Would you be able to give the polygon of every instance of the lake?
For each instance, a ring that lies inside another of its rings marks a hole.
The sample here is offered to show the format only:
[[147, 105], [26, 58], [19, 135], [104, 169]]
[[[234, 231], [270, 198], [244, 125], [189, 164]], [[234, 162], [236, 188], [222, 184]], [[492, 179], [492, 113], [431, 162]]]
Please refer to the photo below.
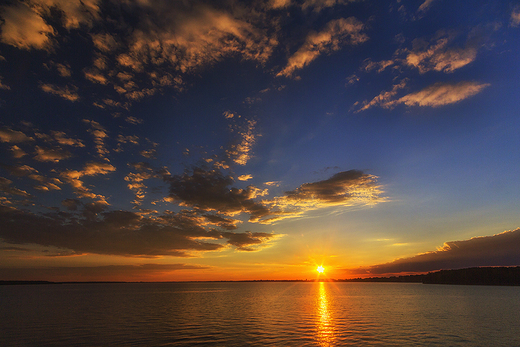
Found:
[[0, 346], [190, 346], [195, 345], [218, 346], [498, 346], [520, 346], [520, 287], [435, 285], [403, 283], [269, 282], [201, 282], [195, 283], [133, 283], [89, 284], [11, 285], [0, 286]]

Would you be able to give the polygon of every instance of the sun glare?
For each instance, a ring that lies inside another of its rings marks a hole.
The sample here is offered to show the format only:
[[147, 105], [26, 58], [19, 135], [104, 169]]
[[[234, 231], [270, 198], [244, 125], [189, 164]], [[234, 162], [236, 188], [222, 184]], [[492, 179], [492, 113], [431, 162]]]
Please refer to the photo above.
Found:
[[317, 272], [319, 273], [323, 273], [324, 271], [324, 267], [320, 265], [320, 266], [317, 267]]

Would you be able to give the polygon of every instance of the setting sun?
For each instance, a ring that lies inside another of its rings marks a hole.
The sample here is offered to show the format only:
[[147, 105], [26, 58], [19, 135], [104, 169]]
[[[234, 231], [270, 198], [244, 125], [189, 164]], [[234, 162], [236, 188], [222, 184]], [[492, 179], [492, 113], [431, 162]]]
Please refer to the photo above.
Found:
[[317, 272], [319, 273], [323, 273], [324, 271], [324, 267], [320, 265], [320, 266], [317, 267]]

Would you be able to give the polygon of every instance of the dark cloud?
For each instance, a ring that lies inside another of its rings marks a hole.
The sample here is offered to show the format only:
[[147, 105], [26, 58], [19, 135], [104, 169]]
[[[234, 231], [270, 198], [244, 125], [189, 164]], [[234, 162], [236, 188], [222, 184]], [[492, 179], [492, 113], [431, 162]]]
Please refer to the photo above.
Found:
[[258, 196], [262, 194], [262, 190], [250, 185], [246, 189], [241, 189], [230, 187], [233, 182], [233, 178], [229, 175], [223, 174], [220, 170], [214, 169], [195, 168], [191, 171], [187, 171], [182, 176], [169, 176], [164, 178], [170, 185], [170, 197], [184, 206], [188, 206], [205, 211], [216, 211], [225, 215], [231, 215], [239, 213], [246, 213], [250, 214], [250, 219], [254, 220], [260, 218], [269, 214], [269, 210], [260, 203], [253, 200]]
[[34, 140], [33, 138], [26, 135], [22, 132], [5, 127], [1, 129], [0, 130], [0, 141], [2, 142], [13, 143], [20, 143], [32, 141]]
[[165, 176], [164, 178], [170, 185], [170, 198], [181, 205], [204, 211], [212, 211], [227, 216], [231, 216], [242, 213], [249, 214], [249, 221], [268, 224], [281, 219], [298, 216], [307, 211], [330, 206], [350, 206], [356, 204], [373, 204], [383, 201], [381, 188], [376, 182], [376, 177], [357, 170], [352, 170], [338, 173], [326, 180], [310, 183], [306, 183], [294, 190], [286, 192], [284, 196], [258, 200], [268, 194], [267, 189], [263, 190], [251, 185], [243, 189], [231, 187], [234, 181], [231, 176], [223, 174], [220, 170], [214, 169], [195, 168], [191, 171], [186, 172], [181, 176]]
[[420, 272], [424, 272], [445, 269], [453, 269], [483, 266], [507, 266], [520, 265], [520, 228], [513, 230], [504, 232], [496, 235], [483, 237], [475, 237], [468, 240], [446, 242], [442, 248], [436, 251], [420, 254], [413, 257], [398, 259], [392, 262], [358, 269], [347, 270], [351, 274], [371, 274], [376, 275], [397, 273]]
[[236, 246], [238, 250], [245, 251], [253, 251], [258, 250], [251, 246], [260, 245], [266, 241], [276, 236], [268, 233], [258, 232], [232, 233], [228, 232], [224, 232], [223, 236], [228, 238], [228, 243]]
[[12, 186], [12, 181], [3, 177], [0, 177], [0, 192], [3, 192], [9, 195], [15, 195], [27, 198], [31, 198], [31, 195], [25, 191], [19, 189]]
[[72, 211], [76, 211], [81, 204], [81, 203], [79, 200], [75, 199], [66, 199], [61, 202], [61, 204], [64, 206], [69, 210]]
[[[5, 242], [11, 244], [34, 244], [71, 250], [76, 254], [85, 254], [89, 253], [140, 257], [171, 256], [186, 257], [195, 251], [213, 251], [225, 248], [225, 244], [218, 240], [229, 239], [229, 244], [245, 249], [252, 245], [257, 245], [275, 236], [271, 234], [255, 233], [246, 233], [247, 237], [241, 237], [239, 233], [225, 232], [212, 228], [207, 230], [200, 221], [206, 219], [193, 211], [182, 211], [178, 213], [168, 212], [156, 218], [146, 218], [135, 212], [123, 211], [105, 211], [105, 207], [100, 203], [84, 204], [83, 210], [75, 214], [65, 213], [50, 213], [43, 215], [0, 205], [0, 237]], [[78, 202], [69, 198], [62, 203], [70, 210], [79, 209]]]
[[360, 185], [369, 184], [373, 184], [373, 178], [361, 171], [355, 170], [350, 170], [335, 174], [330, 178], [325, 180], [312, 183], [305, 183], [295, 190], [286, 192], [286, 199], [290, 201], [301, 201], [314, 200], [321, 201], [325, 203], [336, 203], [351, 199], [355, 192], [350, 190], [353, 188], [358, 189]]

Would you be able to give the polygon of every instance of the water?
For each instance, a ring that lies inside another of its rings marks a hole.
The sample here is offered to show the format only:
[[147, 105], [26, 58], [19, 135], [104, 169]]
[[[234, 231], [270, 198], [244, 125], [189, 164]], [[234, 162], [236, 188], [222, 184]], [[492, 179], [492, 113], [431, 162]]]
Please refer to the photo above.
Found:
[[0, 286], [0, 346], [189, 346], [196, 345], [219, 346], [492, 346], [520, 346], [520, 287], [426, 285], [390, 283], [245, 283], [151, 283], [31, 285]]

